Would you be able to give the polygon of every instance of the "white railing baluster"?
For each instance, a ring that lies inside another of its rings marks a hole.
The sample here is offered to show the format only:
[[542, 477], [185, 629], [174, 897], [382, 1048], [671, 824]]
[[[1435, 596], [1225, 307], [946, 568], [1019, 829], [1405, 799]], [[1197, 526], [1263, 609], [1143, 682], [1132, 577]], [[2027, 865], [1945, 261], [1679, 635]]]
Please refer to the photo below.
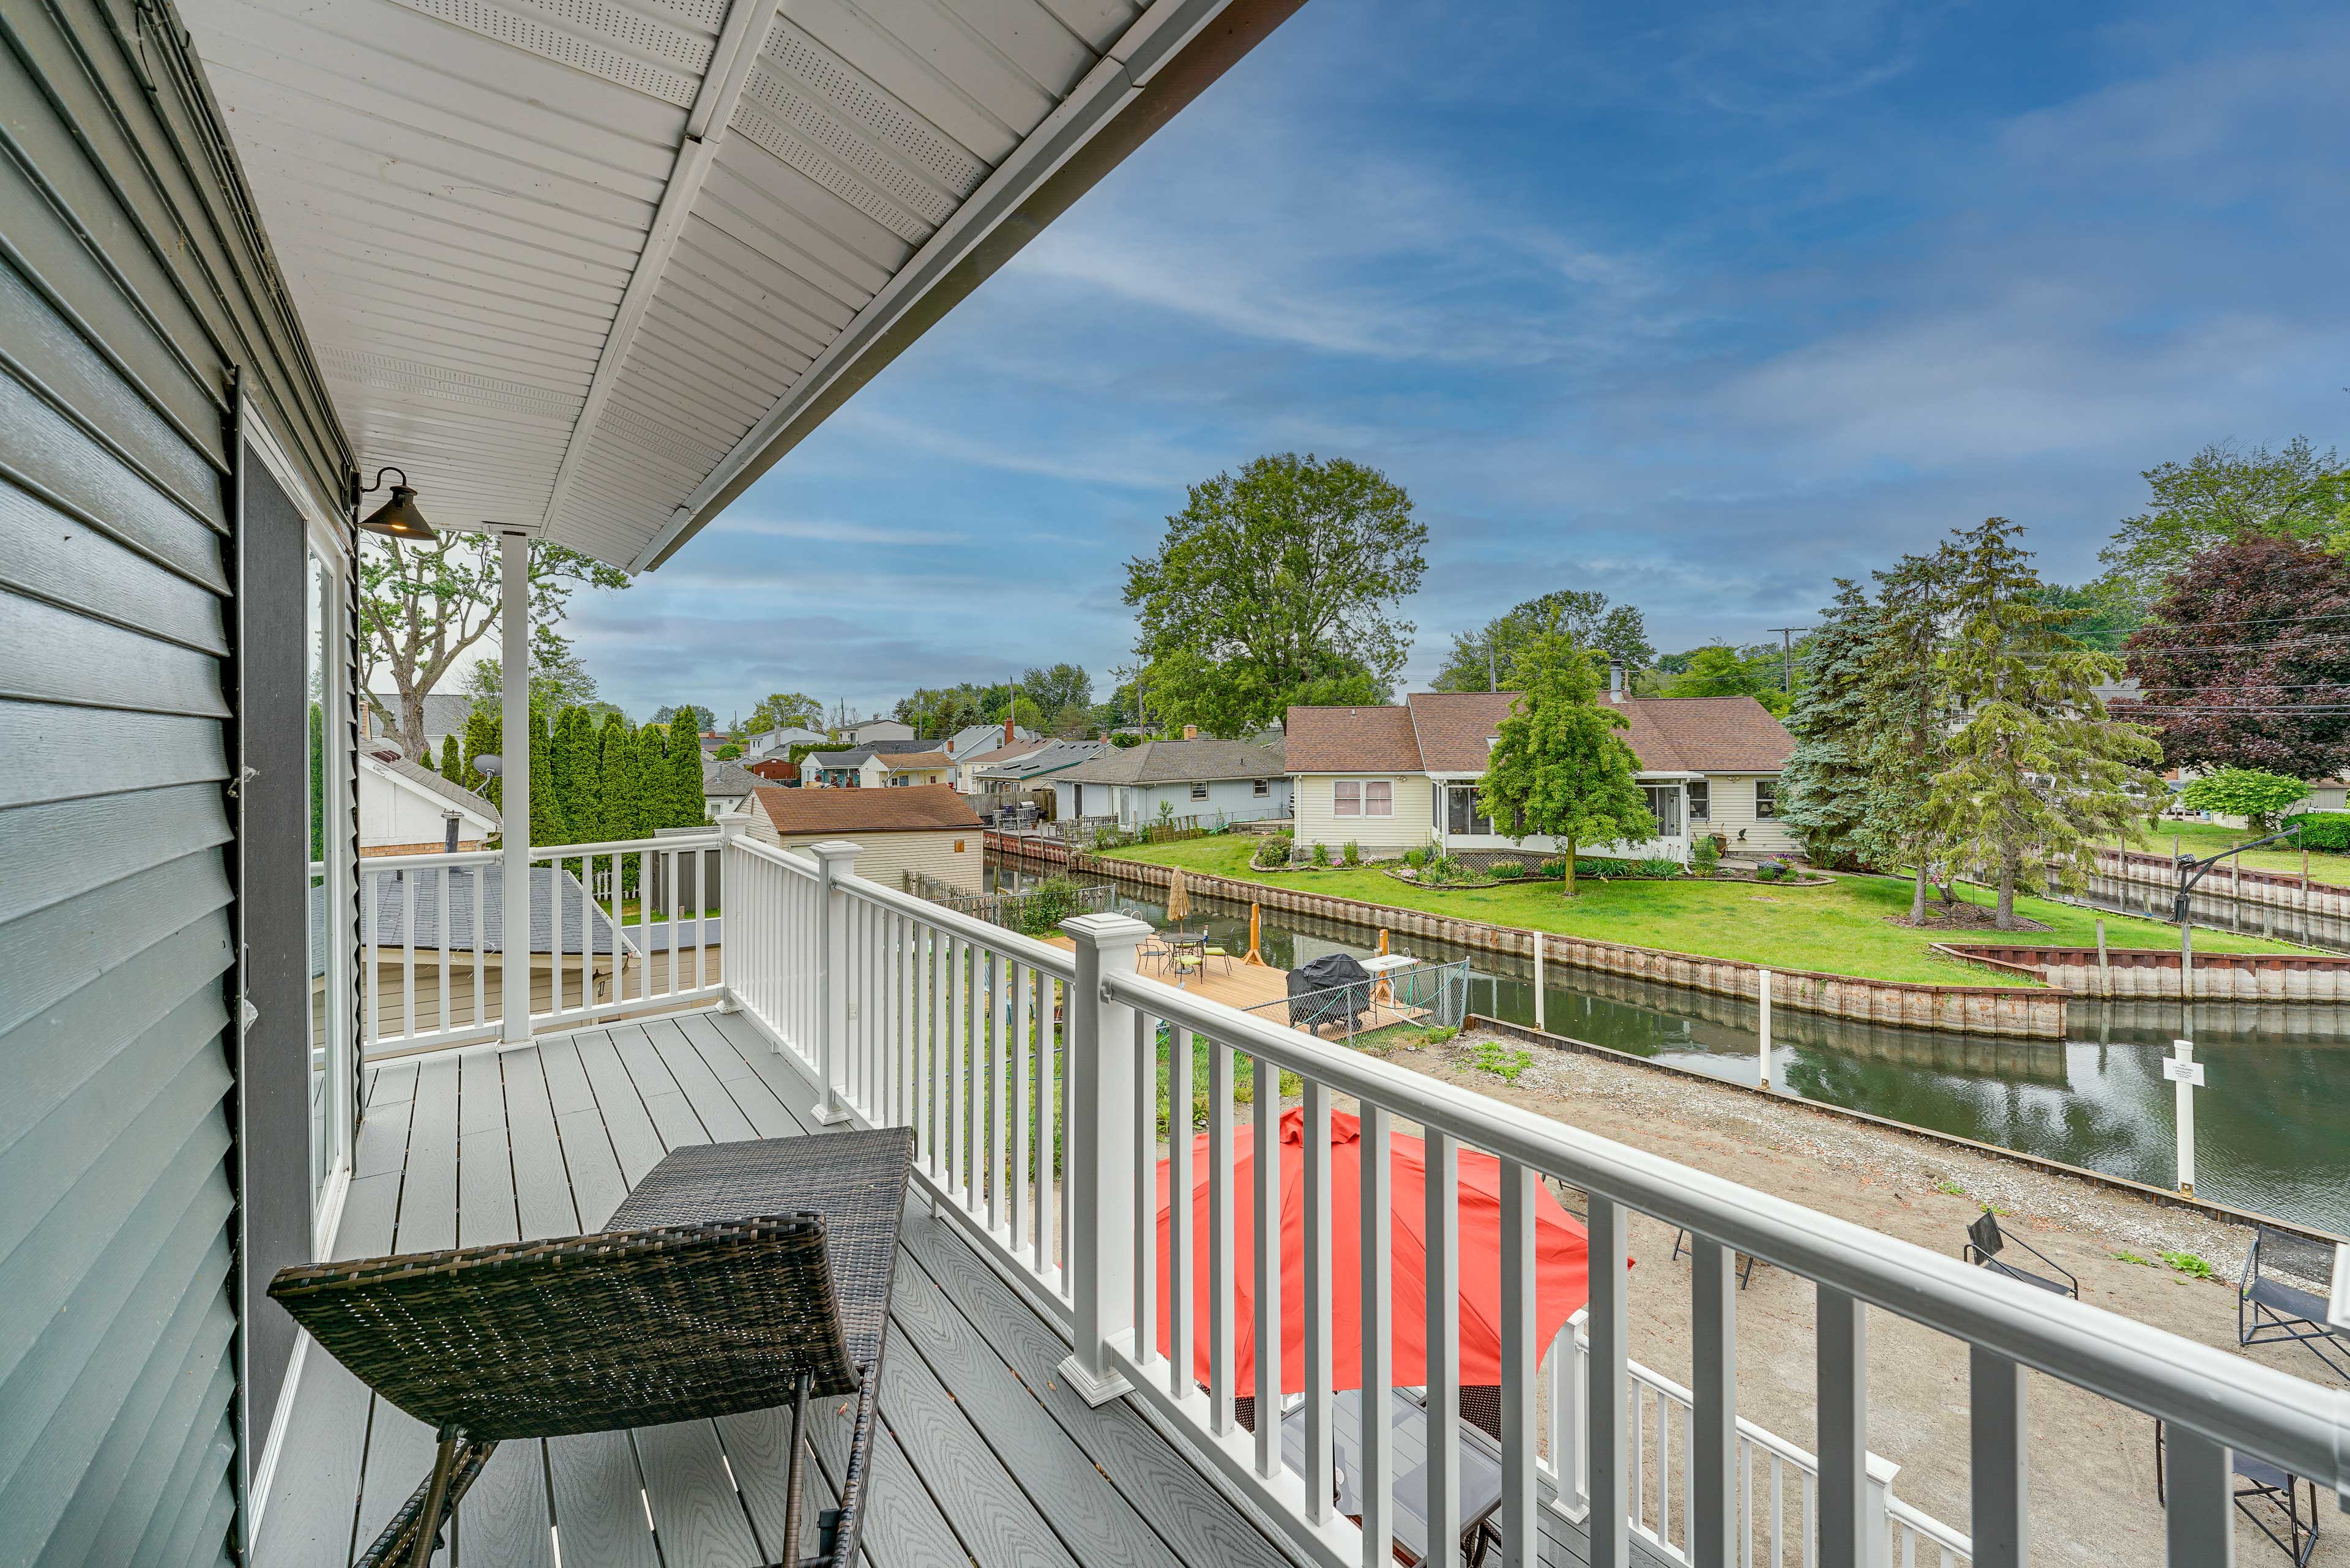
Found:
[[1014, 961], [1007, 961], [1006, 971], [1012, 1012], [1009, 1057], [1014, 1079], [1010, 1097], [1012, 1125], [1008, 1167], [1011, 1185], [1009, 1244], [1015, 1253], [1031, 1249], [1035, 1222], [1029, 1207], [1032, 1198], [1034, 1064], [1035, 1044], [1031, 1035], [1030, 988], [1035, 974]]
[[1588, 1193], [1588, 1392], [1585, 1406], [1588, 1423], [1585, 1449], [1588, 1477], [1589, 1568], [1630, 1568], [1627, 1511], [1634, 1499], [1627, 1460], [1638, 1449], [1626, 1440], [1625, 1417], [1629, 1387], [1627, 1342], [1629, 1327], [1627, 1271], [1628, 1213], [1621, 1205], [1596, 1191]]
[[365, 955], [362, 982], [364, 997], [361, 1033], [362, 1053], [377, 1045], [382, 1035], [380, 983], [381, 954], [380, 909], [382, 894], [383, 874], [369, 870], [363, 862], [359, 880], [361, 904], [361, 947]]
[[1689, 1436], [1687, 1532], [1690, 1559], [1699, 1568], [1728, 1568], [1736, 1552], [1736, 1521], [1731, 1507], [1731, 1483], [1738, 1459], [1735, 1257], [1722, 1244], [1700, 1236], [1695, 1238], [1691, 1273], [1693, 1409], [1684, 1427]]
[[1332, 1249], [1333, 1205], [1330, 1146], [1331, 1093], [1326, 1084], [1308, 1076], [1304, 1085], [1303, 1149], [1304, 1205], [1303, 1314], [1305, 1360], [1305, 1504], [1308, 1520], [1319, 1525], [1331, 1520], [1335, 1511], [1335, 1466], [1332, 1426], [1334, 1374]]
[[484, 943], [483, 909], [485, 876], [478, 867], [464, 871], [471, 911], [471, 942], [473, 996], [473, 1001], [472, 1027], [477, 1030], [486, 1025], [486, 968]]
[[404, 949], [402, 967], [402, 1002], [401, 1033], [410, 1036], [422, 1033], [417, 1026], [415, 997], [417, 957], [417, 877], [402, 874], [400, 880], [403, 902], [403, 927]]
[[1505, 1568], [1534, 1568], [1539, 1560], [1539, 1538], [1536, 1531], [1535, 1422], [1534, 1395], [1539, 1350], [1535, 1336], [1537, 1270], [1534, 1240], [1535, 1202], [1541, 1191], [1538, 1172], [1506, 1157], [1500, 1163], [1500, 1276], [1503, 1497], [1498, 1514]]
[[[1426, 1417], [1424, 1440], [1426, 1536], [1431, 1554], [1440, 1552], [1445, 1568], [1453, 1568], [1461, 1531], [1459, 1464], [1460, 1347], [1459, 1147], [1456, 1139], [1444, 1131], [1430, 1129], [1426, 1133], [1423, 1233], [1425, 1240]], [[1554, 1355], [1553, 1375], [1566, 1358]]]
[[969, 1152], [968, 1133], [964, 1121], [969, 1085], [964, 1068], [964, 1056], [967, 1044], [967, 990], [965, 968], [969, 949], [961, 938], [950, 938], [947, 950], [947, 1039], [946, 1044], [947, 1120], [945, 1149], [948, 1165], [948, 1192], [956, 1201], [968, 1204], [965, 1168]]
[[1282, 1479], [1283, 1334], [1282, 1164], [1280, 1067], [1262, 1055], [1253, 1058], [1253, 1149], [1254, 1201], [1253, 1272], [1256, 1285], [1253, 1327], [1255, 1353], [1254, 1404], [1255, 1475], [1267, 1481]]
[[1979, 1345], [1970, 1350], [1970, 1417], [1971, 1534], [1975, 1568], [2023, 1568], [2028, 1556], [2028, 1480], [2024, 1372], [2017, 1362]]
[[[1396, 1519], [1393, 1491], [1396, 1468], [1394, 1426], [1392, 1237], [1394, 1184], [1390, 1154], [1392, 1111], [1367, 1102], [1360, 1107], [1359, 1241], [1360, 1345], [1361, 1369], [1357, 1431], [1361, 1460], [1357, 1483], [1363, 1542], [1363, 1568], [1388, 1568]], [[1532, 1355], [1528, 1355], [1517, 1369], [1523, 1376], [1522, 1404], [1527, 1428], [1521, 1479], [1528, 1504], [1524, 1517], [1532, 1521]], [[1530, 1255], [1523, 1259], [1529, 1321], [1520, 1326], [1531, 1345], [1532, 1262]], [[1503, 1267], [1505, 1317], [1510, 1296], [1507, 1262]], [[1504, 1388], [1513, 1382], [1506, 1362], [1506, 1327]], [[1525, 1220], [1531, 1231], [1532, 1213], [1529, 1204]]]
[[1648, 1532], [1648, 1507], [1645, 1482], [1645, 1468], [1648, 1391], [1643, 1385], [1634, 1381], [1629, 1387], [1628, 1440], [1627, 1446], [1628, 1501], [1627, 1513], [1627, 1524], [1634, 1532]]
[[1822, 1285], [1816, 1289], [1816, 1389], [1819, 1437], [1820, 1551], [1830, 1568], [1870, 1568], [1866, 1512], [1867, 1498], [1866, 1307], [1850, 1294]]
[[1008, 1042], [1004, 1039], [1005, 971], [999, 955], [990, 950], [984, 954], [985, 980], [981, 1001], [987, 1018], [983, 1033], [988, 1097], [983, 1115], [987, 1157], [986, 1210], [990, 1231], [1001, 1231], [1009, 1221], [1005, 1208], [1005, 1183], [1008, 1120], [1004, 1103]]
[[[1196, 1382], [1196, 1231], [1193, 1201], [1193, 1135], [1191, 1126], [1191, 1047], [1189, 1033], [1179, 1027], [1168, 1030], [1167, 1143], [1169, 1164], [1166, 1200], [1168, 1207], [1168, 1386], [1177, 1399], [1187, 1397]], [[1147, 1232], [1154, 1230], [1154, 1216], [1147, 1210], [1140, 1218], [1140, 1229]]]
[[1133, 1227], [1132, 1314], [1135, 1363], [1148, 1375], [1158, 1354], [1157, 1273], [1159, 1263], [1156, 1177], [1158, 1045], [1156, 1022], [1137, 1009], [1132, 1015], [1132, 1054], [1136, 1076], [1131, 1132], [1138, 1153], [1132, 1169]]
[[1222, 1438], [1234, 1430], [1234, 1368], [1237, 1330], [1233, 1180], [1235, 1101], [1235, 1064], [1233, 1049], [1222, 1041], [1210, 1041], [1209, 1106], [1210, 1254], [1209, 1329], [1211, 1365], [1211, 1430]]
[[455, 944], [452, 918], [451, 881], [453, 872], [445, 867], [433, 872], [437, 898], [436, 935], [438, 940], [436, 1032], [445, 1033], [452, 1028], [452, 987], [451, 962]]

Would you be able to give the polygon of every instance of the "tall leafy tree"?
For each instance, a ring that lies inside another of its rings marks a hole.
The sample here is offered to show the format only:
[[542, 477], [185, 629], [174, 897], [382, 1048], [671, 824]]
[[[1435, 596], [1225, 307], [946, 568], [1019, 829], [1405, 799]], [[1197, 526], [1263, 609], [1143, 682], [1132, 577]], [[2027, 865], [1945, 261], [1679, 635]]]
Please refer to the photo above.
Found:
[[1032, 667], [1024, 671], [1019, 687], [1041, 713], [1052, 717], [1071, 707], [1089, 708], [1093, 700], [1091, 678], [1081, 666], [1067, 661], [1046, 667]]
[[1580, 845], [1644, 840], [1654, 836], [1656, 825], [1645, 794], [1636, 782], [1639, 761], [1618, 732], [1628, 725], [1620, 710], [1601, 701], [1598, 657], [1563, 634], [1545, 631], [1523, 643], [1510, 678], [1518, 694], [1499, 727], [1499, 736], [1479, 784], [1479, 807], [1514, 844], [1534, 836], [1553, 837], [1565, 846], [1565, 896], [1575, 896], [1573, 858]]
[[477, 706], [469, 713], [466, 723], [464, 747], [464, 783], [495, 805], [501, 802], [500, 780], [482, 774], [475, 760], [484, 755], [498, 755], [503, 749], [499, 719], [496, 715]]
[[314, 701], [307, 705], [309, 784], [308, 788], [310, 840], [309, 859], [321, 862], [325, 857], [327, 804], [326, 799], [326, 722], [322, 704]]
[[1835, 600], [1822, 611], [1809, 644], [1809, 674], [1786, 721], [1796, 743], [1780, 776], [1782, 820], [1802, 838], [1808, 858], [1825, 865], [1851, 864], [1863, 858], [1870, 805], [1870, 781], [1866, 761], [1873, 715], [1868, 701], [1868, 658], [1877, 636], [1877, 612], [1866, 591], [1852, 579], [1838, 578]]
[[638, 836], [639, 806], [634, 734], [620, 714], [607, 714], [598, 736], [599, 775], [602, 785], [596, 834], [598, 840], [616, 841]]
[[2276, 815], [2305, 799], [2309, 793], [2305, 780], [2288, 775], [2233, 767], [2222, 768], [2190, 780], [2180, 794], [2180, 804], [2189, 809], [2243, 816], [2251, 833], [2265, 836], [2274, 831]]
[[[391, 715], [404, 751], [413, 758], [425, 754], [423, 700], [499, 620], [499, 541], [478, 534], [444, 534], [429, 545], [365, 535], [358, 566], [362, 691], [370, 691], [387, 678], [397, 695], [397, 712]], [[629, 584], [628, 574], [566, 546], [533, 540], [529, 546], [530, 616], [535, 653], [551, 660], [568, 646], [556, 630], [571, 596], [581, 586], [617, 590]]]
[[1378, 471], [1345, 459], [1268, 454], [1191, 488], [1186, 509], [1171, 517], [1157, 555], [1128, 561], [1124, 599], [1138, 611], [1138, 653], [1146, 667], [1144, 699], [1152, 722], [1199, 722], [1219, 734], [1238, 735], [1281, 716], [1294, 691], [1310, 682], [1361, 671], [1382, 686], [1400, 672], [1414, 628], [1395, 608], [1418, 587], [1425, 568], [1426, 527], [1413, 518], [1409, 495]]
[[2146, 510], [2124, 520], [2101, 556], [2114, 587], [2145, 604], [2162, 594], [2168, 579], [2198, 556], [2221, 544], [2264, 536], [2324, 545], [2338, 551], [2350, 545], [2341, 508], [2343, 464], [2337, 450], [2318, 451], [2298, 435], [2272, 452], [2265, 444], [2243, 451], [2232, 443], [2209, 444], [2184, 463], [2168, 462], [2141, 472], [2150, 492]]
[[534, 846], [562, 844], [571, 841], [570, 826], [555, 778], [553, 764], [554, 743], [552, 732], [543, 714], [533, 718], [533, 733], [530, 748], [530, 842]]
[[1781, 683], [1779, 649], [1766, 647], [1749, 653], [1721, 643], [1692, 649], [1686, 657], [1686, 668], [1665, 683], [1663, 695], [1669, 698], [1751, 696], [1774, 714], [1786, 713], [1792, 701]]
[[2065, 628], [2070, 613], [2039, 602], [2040, 583], [2015, 523], [1993, 516], [1952, 541], [1948, 578], [1954, 637], [1943, 660], [1953, 700], [1966, 719], [1948, 739], [1945, 762], [1929, 786], [1928, 815], [1960, 868], [1995, 885], [1997, 928], [2015, 929], [2014, 900], [2019, 891], [2042, 891], [2051, 881], [2071, 892], [2082, 885], [2083, 849], [2135, 829], [2162, 784], [2150, 770], [2161, 751], [2144, 726], [2110, 719], [2096, 688], [2119, 678], [2120, 660], [2085, 647]]
[[1641, 610], [1631, 605], [1613, 605], [1605, 592], [1563, 588], [1523, 602], [1478, 628], [1458, 634], [1432, 685], [1439, 691], [1482, 691], [1498, 689], [1528, 639], [1544, 632], [1558, 632], [1634, 670], [1645, 669], [1655, 660], [1656, 651], [1648, 640]]
[[2155, 726], [2168, 763], [2184, 768], [2230, 767], [2286, 774], [2306, 779], [2334, 776], [2350, 760], [2350, 561], [2313, 542], [2264, 535], [2230, 540], [2200, 553], [2178, 573], [2124, 649], [2129, 671], [2140, 682], [2140, 701], [2119, 709]]
[[1909, 865], [1913, 878], [1911, 920], [1922, 923], [1933, 866], [1939, 850], [1929, 802], [1932, 781], [1942, 763], [1953, 702], [1940, 652], [1940, 630], [1949, 607], [1949, 550], [1928, 556], [1907, 555], [1892, 569], [1877, 571], [1877, 606], [1860, 693], [1865, 711], [1858, 752], [1866, 777], [1866, 814], [1854, 838], [1862, 859], [1887, 867]]
[[745, 733], [764, 733], [776, 729], [803, 728], [820, 731], [823, 724], [823, 705], [820, 700], [805, 692], [774, 692], [763, 698], [754, 710], [750, 717], [739, 729]]

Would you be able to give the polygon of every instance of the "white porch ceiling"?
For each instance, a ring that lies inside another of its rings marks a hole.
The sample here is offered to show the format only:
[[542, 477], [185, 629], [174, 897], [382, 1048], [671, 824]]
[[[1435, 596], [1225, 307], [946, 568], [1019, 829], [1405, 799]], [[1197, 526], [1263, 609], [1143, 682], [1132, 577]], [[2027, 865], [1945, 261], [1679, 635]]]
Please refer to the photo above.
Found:
[[436, 524], [526, 527], [632, 570], [653, 566], [1301, 0], [181, 0], [294, 298], [364, 469], [400, 465]]

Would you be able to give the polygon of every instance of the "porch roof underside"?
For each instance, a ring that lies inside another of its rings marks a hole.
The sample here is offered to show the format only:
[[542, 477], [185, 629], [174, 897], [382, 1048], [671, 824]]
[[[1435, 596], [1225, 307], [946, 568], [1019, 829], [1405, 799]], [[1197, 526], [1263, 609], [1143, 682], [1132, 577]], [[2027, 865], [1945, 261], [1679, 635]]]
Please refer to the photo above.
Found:
[[655, 566], [1302, 2], [1295, 0], [183, 0], [183, 10], [312, 347], [366, 472], [399, 465], [439, 526], [524, 528], [636, 571]]

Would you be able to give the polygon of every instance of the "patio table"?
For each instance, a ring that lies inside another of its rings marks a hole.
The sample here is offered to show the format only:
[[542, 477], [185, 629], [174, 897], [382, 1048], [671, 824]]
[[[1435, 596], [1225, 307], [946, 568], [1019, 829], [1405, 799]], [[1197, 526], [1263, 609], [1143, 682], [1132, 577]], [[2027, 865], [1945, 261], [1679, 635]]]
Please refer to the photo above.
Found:
[[[1423, 1397], [1414, 1389], [1396, 1388], [1391, 1402], [1391, 1428], [1394, 1454], [1393, 1498], [1397, 1556], [1417, 1563], [1427, 1561], [1425, 1408]], [[1484, 1521], [1498, 1509], [1503, 1494], [1501, 1449], [1490, 1436], [1463, 1421], [1458, 1424], [1459, 1497], [1461, 1524], [1460, 1549], [1472, 1563], [1479, 1561], [1476, 1538]], [[1340, 1512], [1359, 1521], [1361, 1506], [1354, 1483], [1359, 1465], [1360, 1391], [1346, 1390], [1333, 1394], [1333, 1452], [1336, 1479], [1336, 1505]], [[1302, 1405], [1283, 1416], [1284, 1464], [1302, 1474], [1305, 1468], [1305, 1412]]]

